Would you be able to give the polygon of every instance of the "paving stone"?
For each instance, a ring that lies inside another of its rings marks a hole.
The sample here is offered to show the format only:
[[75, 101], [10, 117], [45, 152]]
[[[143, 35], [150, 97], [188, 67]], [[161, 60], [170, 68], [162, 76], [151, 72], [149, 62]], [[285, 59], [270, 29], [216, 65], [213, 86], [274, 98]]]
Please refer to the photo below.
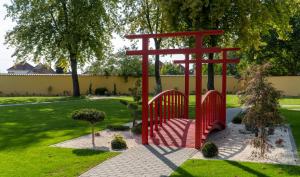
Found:
[[114, 177], [118, 176], [127, 177], [138, 177], [143, 176], [148, 177], [155, 177], [168, 176], [179, 166], [185, 161], [194, 155], [198, 150], [191, 148], [172, 148], [160, 146], [152, 145], [143, 146], [142, 144], [138, 146], [128, 150], [117, 156], [102, 163], [83, 174], [79, 177], [90, 177], [99, 176]]

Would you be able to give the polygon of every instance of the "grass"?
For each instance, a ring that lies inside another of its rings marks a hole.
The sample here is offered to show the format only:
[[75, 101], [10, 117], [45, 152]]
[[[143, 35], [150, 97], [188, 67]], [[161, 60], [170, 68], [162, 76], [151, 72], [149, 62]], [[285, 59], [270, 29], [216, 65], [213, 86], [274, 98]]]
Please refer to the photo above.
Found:
[[[93, 100], [82, 99], [77, 101], [60, 102], [38, 105], [29, 105], [5, 107], [0, 107], [0, 168], [1, 176], [7, 177], [28, 176], [34, 177], [45, 176], [69, 176], [67, 177], [77, 176], [94, 166], [118, 154], [118, 153], [84, 150], [68, 149], [49, 147], [50, 145], [86, 134], [90, 133], [90, 128], [85, 122], [75, 121], [70, 118], [70, 115], [73, 110], [81, 108], [94, 108], [105, 111], [108, 116], [106, 120], [97, 126], [98, 130], [106, 128], [109, 124], [120, 125], [131, 120], [126, 107], [119, 103], [118, 99], [104, 100]], [[266, 176], [292, 176], [296, 174], [300, 174], [298, 167], [282, 166], [224, 161], [207, 161], [189, 160], [172, 175], [184, 176], [188, 174], [201, 176], [203, 171], [203, 175], [212, 176], [224, 175], [224, 168], [228, 172], [228, 176], [260, 176], [256, 174], [262, 174]], [[292, 110], [282, 109], [282, 113], [287, 117], [287, 120], [291, 125], [296, 142], [298, 146], [298, 153], [300, 148], [300, 111]], [[72, 98], [58, 97], [14, 97], [10, 100], [2, 97], [0, 103], [5, 104], [36, 102], [67, 100], [72, 100]], [[237, 96], [232, 95], [227, 96], [227, 107], [233, 107], [238, 106]], [[300, 99], [291, 99], [289, 104], [294, 104], [297, 109], [297, 104]], [[195, 105], [195, 98], [191, 95], [191, 107]], [[131, 97], [122, 97], [123, 99], [132, 100]], [[194, 110], [191, 108], [192, 114]], [[287, 99], [282, 102], [287, 102]]]
[[63, 102], [38, 105], [31, 105], [4, 107], [0, 107], [0, 166], [1, 176], [6, 177], [12, 177], [27, 176], [34, 177], [47, 176], [56, 177], [66, 176], [70, 177], [77, 176], [92, 167], [101, 162], [118, 154], [118, 153], [84, 150], [67, 149], [50, 147], [48, 146], [56, 143], [90, 133], [90, 129], [87, 123], [79, 121], [75, 121], [70, 118], [71, 111], [80, 108], [95, 108], [107, 112], [107, 119], [98, 125], [97, 129], [104, 129], [107, 125], [112, 123], [117, 124], [122, 124], [130, 121], [129, 114], [126, 108], [120, 104], [118, 100], [98, 100], [96, 101], [82, 100], [77, 101]]
[[50, 102], [59, 101], [63, 101], [76, 100], [81, 99], [83, 98], [66, 97], [60, 96], [62, 97], [56, 97], [52, 96], [54, 97], [0, 97], [0, 105], [3, 104], [16, 104], [33, 103]]
[[[298, 153], [299, 156], [300, 154], [300, 107], [299, 105], [298, 108], [299, 110], [295, 110], [283, 109], [281, 111], [285, 118], [287, 123], [289, 123], [292, 130], [292, 133], [297, 147]], [[299, 175], [300, 177], [300, 174]]]
[[183, 177], [195, 176], [200, 177], [296, 177], [300, 177], [300, 166], [277, 165], [271, 164], [252, 163], [248, 162], [243, 162], [219, 160], [196, 160], [192, 159], [188, 160], [174, 172], [171, 176], [176, 177], [182, 176]]

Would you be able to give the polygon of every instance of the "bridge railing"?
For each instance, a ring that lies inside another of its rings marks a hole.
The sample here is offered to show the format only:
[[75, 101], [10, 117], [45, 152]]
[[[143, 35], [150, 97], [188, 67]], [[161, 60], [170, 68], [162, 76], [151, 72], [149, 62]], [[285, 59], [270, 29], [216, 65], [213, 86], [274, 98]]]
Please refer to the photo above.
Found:
[[208, 134], [214, 127], [217, 124], [224, 126], [225, 124], [224, 114], [223, 116], [222, 114], [222, 108], [223, 110], [222, 103], [222, 96], [218, 91], [212, 90], [210, 91], [208, 91], [204, 96], [202, 100], [201, 106], [202, 110], [201, 115], [201, 134], [202, 139], [206, 139], [206, 138]]
[[166, 90], [157, 95], [151, 99], [148, 103], [149, 115], [149, 120], [148, 118], [150, 129], [150, 136], [153, 137], [153, 131], [155, 130], [157, 131], [159, 126], [162, 126], [162, 124], [173, 118], [183, 118], [184, 116], [184, 109], [186, 101], [185, 102], [186, 97], [185, 96], [182, 92], [175, 90]]

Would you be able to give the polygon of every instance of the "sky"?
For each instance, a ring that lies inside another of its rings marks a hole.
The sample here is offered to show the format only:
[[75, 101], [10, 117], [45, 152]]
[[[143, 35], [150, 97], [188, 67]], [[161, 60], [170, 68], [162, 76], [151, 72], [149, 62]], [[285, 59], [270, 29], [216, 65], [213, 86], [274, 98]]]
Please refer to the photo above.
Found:
[[[0, 0], [0, 73], [7, 73], [7, 71], [5, 71], [13, 65], [15, 61], [15, 58], [11, 57], [15, 49], [13, 48], [8, 48], [9, 46], [4, 44], [5, 40], [5, 35], [7, 31], [12, 30], [15, 25], [15, 23], [9, 18], [5, 18], [6, 14], [6, 9], [3, 4], [10, 4], [10, 0]], [[113, 36], [112, 44], [115, 52], [116, 51], [125, 46], [129, 46], [130, 42], [130, 41], [122, 39], [121, 37], [115, 34]], [[163, 62], [168, 60], [170, 62], [172, 58], [175, 59], [179, 59], [178, 58], [182, 59], [183, 56], [179, 55], [173, 55], [173, 57], [168, 56], [160, 57]], [[150, 42], [150, 48], [153, 44], [154, 43], [151, 44]], [[34, 65], [34, 63], [30, 62], [28, 63], [30, 63]]]

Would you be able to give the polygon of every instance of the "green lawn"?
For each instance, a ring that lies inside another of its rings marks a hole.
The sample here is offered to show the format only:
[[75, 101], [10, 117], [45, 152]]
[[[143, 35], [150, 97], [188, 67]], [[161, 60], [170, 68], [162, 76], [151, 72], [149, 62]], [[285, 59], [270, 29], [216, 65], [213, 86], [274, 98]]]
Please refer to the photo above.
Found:
[[242, 162], [219, 160], [196, 160], [192, 159], [188, 160], [174, 172], [171, 176], [175, 177], [179, 176], [184, 177], [194, 176], [201, 177], [300, 177], [300, 166], [275, 165], [269, 164], [252, 163], [246, 162]]
[[100, 100], [96, 101], [82, 100], [74, 101], [36, 105], [17, 106], [7, 107], [0, 107], [0, 177], [18, 177], [22, 176], [31, 177], [51, 176], [64, 177], [69, 177], [76, 176], [80, 174], [99, 163], [118, 154], [119, 153], [93, 151], [89, 150], [80, 150], [56, 148], [48, 146], [53, 144], [89, 133], [90, 129], [86, 123], [72, 120], [69, 114], [74, 110], [80, 108], [94, 108], [105, 111], [107, 115], [106, 121], [99, 125], [97, 129], [104, 129], [108, 123], [121, 124], [131, 121], [126, 107], [120, 104], [118, 100]]
[[15, 104], [32, 103], [49, 102], [60, 101], [77, 100], [82, 98], [66, 97], [60, 96], [62, 97], [0, 97], [0, 105], [3, 104]]
[[[105, 111], [108, 117], [97, 129], [103, 129], [109, 124], [122, 124], [130, 121], [130, 117], [126, 107], [120, 104], [118, 99], [92, 101], [87, 99], [81, 99], [76, 101], [59, 102], [39, 105], [29, 105], [5, 107], [0, 107], [0, 176], [8, 177], [27, 176], [33, 177], [48, 176], [55, 176], [59, 177], [64, 176], [70, 177], [77, 176], [85, 171], [101, 162], [118, 154], [118, 153], [83, 150], [68, 149], [49, 147], [50, 145], [90, 133], [90, 129], [85, 122], [74, 121], [69, 117], [72, 111], [79, 108], [94, 108]], [[242, 172], [236, 175], [240, 177], [244, 174], [250, 176], [255, 170], [268, 176], [273, 176], [278, 173], [283, 175], [290, 176], [295, 173], [299, 173], [299, 169], [293, 169], [296, 167], [291, 167], [257, 164], [220, 161], [199, 161], [187, 161], [186, 163], [198, 164], [197, 167], [191, 168], [189, 164], [180, 168], [178, 174], [186, 171], [183, 176], [187, 173], [194, 174], [194, 171], [205, 171], [215, 170], [220, 172], [215, 175], [224, 174], [224, 169], [238, 168]], [[65, 100], [72, 100], [72, 98], [66, 97], [23, 97], [4, 98], [0, 98], [0, 104], [37, 102]], [[287, 121], [291, 124], [298, 148], [298, 153], [300, 148], [300, 111], [283, 109], [282, 112], [287, 117]], [[227, 107], [233, 107], [238, 106], [237, 96], [232, 95], [227, 96]], [[195, 98], [191, 95], [191, 106], [195, 105]], [[300, 99], [294, 99], [290, 104], [298, 102]], [[132, 100], [131, 97], [122, 97], [122, 99]], [[191, 113], [195, 111], [191, 108]], [[206, 172], [202, 174], [211, 174]]]

